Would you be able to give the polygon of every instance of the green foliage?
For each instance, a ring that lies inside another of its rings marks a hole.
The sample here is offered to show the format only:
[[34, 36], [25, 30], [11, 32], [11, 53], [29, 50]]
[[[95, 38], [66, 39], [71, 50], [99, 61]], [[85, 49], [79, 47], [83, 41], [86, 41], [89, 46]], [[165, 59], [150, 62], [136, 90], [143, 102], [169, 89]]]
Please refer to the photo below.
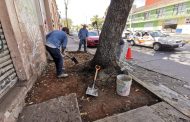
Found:
[[[101, 30], [104, 22], [104, 18], [102, 17], [98, 17], [100, 16], [96, 15], [94, 16], [90, 19], [92, 23], [96, 21], [97, 21], [98, 29], [100, 29]], [[95, 26], [91, 25], [93, 29], [97, 29], [97, 28], [96, 24]]]
[[[67, 25], [65, 17], [64, 19], [61, 19], [60, 22], [63, 27], [66, 27]], [[67, 21], [68, 19], [68, 28], [71, 29], [72, 25], [72, 20], [68, 18]]]
[[72, 26], [72, 30], [78, 32], [79, 32], [79, 31], [81, 27], [81, 25], [74, 25], [76, 26]]

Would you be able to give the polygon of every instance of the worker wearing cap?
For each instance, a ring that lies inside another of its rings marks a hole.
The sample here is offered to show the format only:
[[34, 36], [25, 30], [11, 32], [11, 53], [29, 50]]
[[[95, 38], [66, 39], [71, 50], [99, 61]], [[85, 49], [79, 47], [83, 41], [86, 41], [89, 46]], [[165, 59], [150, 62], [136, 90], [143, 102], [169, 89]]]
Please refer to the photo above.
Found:
[[[58, 30], [55, 30], [46, 35], [46, 45], [45, 43], [47, 51], [49, 52], [53, 59], [55, 63], [57, 76], [59, 78], [63, 78], [68, 76], [68, 74], [64, 73], [63, 66], [63, 61], [62, 53], [63, 53], [66, 48], [68, 39], [67, 40], [67, 35], [65, 30], [63, 27], [62, 31]], [[61, 54], [61, 49], [62, 47], [62, 52]]]
[[84, 52], [87, 52], [86, 47], [86, 40], [88, 36], [88, 30], [85, 28], [87, 27], [84, 23], [83, 28], [81, 28], [78, 34], [79, 39], [80, 39], [78, 51], [82, 50], [81, 49], [81, 46], [84, 45]]

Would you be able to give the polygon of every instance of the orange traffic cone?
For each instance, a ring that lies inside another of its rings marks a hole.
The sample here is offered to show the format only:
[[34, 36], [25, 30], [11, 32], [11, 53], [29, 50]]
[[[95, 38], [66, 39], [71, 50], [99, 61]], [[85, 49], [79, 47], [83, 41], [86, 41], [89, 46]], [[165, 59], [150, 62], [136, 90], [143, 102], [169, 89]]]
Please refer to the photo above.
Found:
[[132, 59], [132, 54], [131, 47], [129, 45], [126, 55], [126, 60], [128, 60]]

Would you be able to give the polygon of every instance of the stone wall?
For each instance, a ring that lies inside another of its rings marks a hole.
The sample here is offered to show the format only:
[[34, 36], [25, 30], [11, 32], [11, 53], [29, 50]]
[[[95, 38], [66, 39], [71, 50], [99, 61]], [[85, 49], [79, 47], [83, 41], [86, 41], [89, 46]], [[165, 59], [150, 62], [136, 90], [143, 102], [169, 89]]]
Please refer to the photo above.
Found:
[[[0, 87], [5, 89], [0, 91], [0, 106], [0, 122], [16, 122], [18, 116], [22, 109], [25, 104], [25, 98], [27, 93], [32, 87], [37, 78], [42, 72], [46, 64], [46, 59], [44, 43], [45, 32], [43, 22], [40, 20], [43, 20], [39, 9], [45, 9], [40, 7], [38, 0], [0, 0], [0, 19], [2, 28], [0, 31], [4, 31], [5, 38], [3, 38], [3, 43], [6, 44], [6, 50], [0, 54], [0, 57], [4, 57], [8, 53], [10, 53], [9, 57], [7, 56], [10, 60], [11, 64], [0, 70], [4, 72], [12, 67], [11, 71], [13, 71], [13, 65], [16, 71], [16, 74], [8, 75], [12, 77], [4, 80], [0, 80]], [[11, 82], [7, 80], [13, 80], [13, 75], [17, 80], [17, 75], [20, 82]], [[8, 63], [1, 59], [1, 67], [2, 67]], [[3, 83], [16, 83], [14, 86], [5, 84]], [[5, 77], [3, 73], [2, 77], [1, 79]]]
[[43, 69], [46, 64], [46, 58], [44, 44], [44, 33], [42, 33], [40, 29], [41, 23], [39, 23], [39, 19], [37, 15], [37, 9], [39, 9], [40, 8], [36, 8], [35, 3], [37, 1], [31, 0], [6, 0], [6, 4], [13, 29], [17, 44], [17, 47], [21, 56], [23, 66], [25, 71], [26, 79], [20, 79], [24, 80], [28, 80], [34, 75], [40, 75]]

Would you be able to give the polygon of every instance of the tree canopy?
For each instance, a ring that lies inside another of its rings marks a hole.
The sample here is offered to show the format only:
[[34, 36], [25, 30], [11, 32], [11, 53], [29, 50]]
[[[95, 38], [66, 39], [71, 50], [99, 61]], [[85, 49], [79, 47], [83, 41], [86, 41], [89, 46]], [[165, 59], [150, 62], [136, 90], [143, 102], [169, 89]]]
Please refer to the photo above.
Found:
[[[96, 21], [97, 23], [98, 28], [101, 30], [105, 19], [102, 17], [98, 17], [100, 16], [96, 15], [94, 16], [90, 19], [92, 24], [94, 22]], [[94, 29], [97, 29], [95, 26]]]
[[67, 27], [67, 21], [68, 23], [68, 28], [71, 29], [72, 25], [72, 21], [69, 17], [68, 19], [64, 18], [65, 19], [61, 19], [60, 22], [63, 27]]

